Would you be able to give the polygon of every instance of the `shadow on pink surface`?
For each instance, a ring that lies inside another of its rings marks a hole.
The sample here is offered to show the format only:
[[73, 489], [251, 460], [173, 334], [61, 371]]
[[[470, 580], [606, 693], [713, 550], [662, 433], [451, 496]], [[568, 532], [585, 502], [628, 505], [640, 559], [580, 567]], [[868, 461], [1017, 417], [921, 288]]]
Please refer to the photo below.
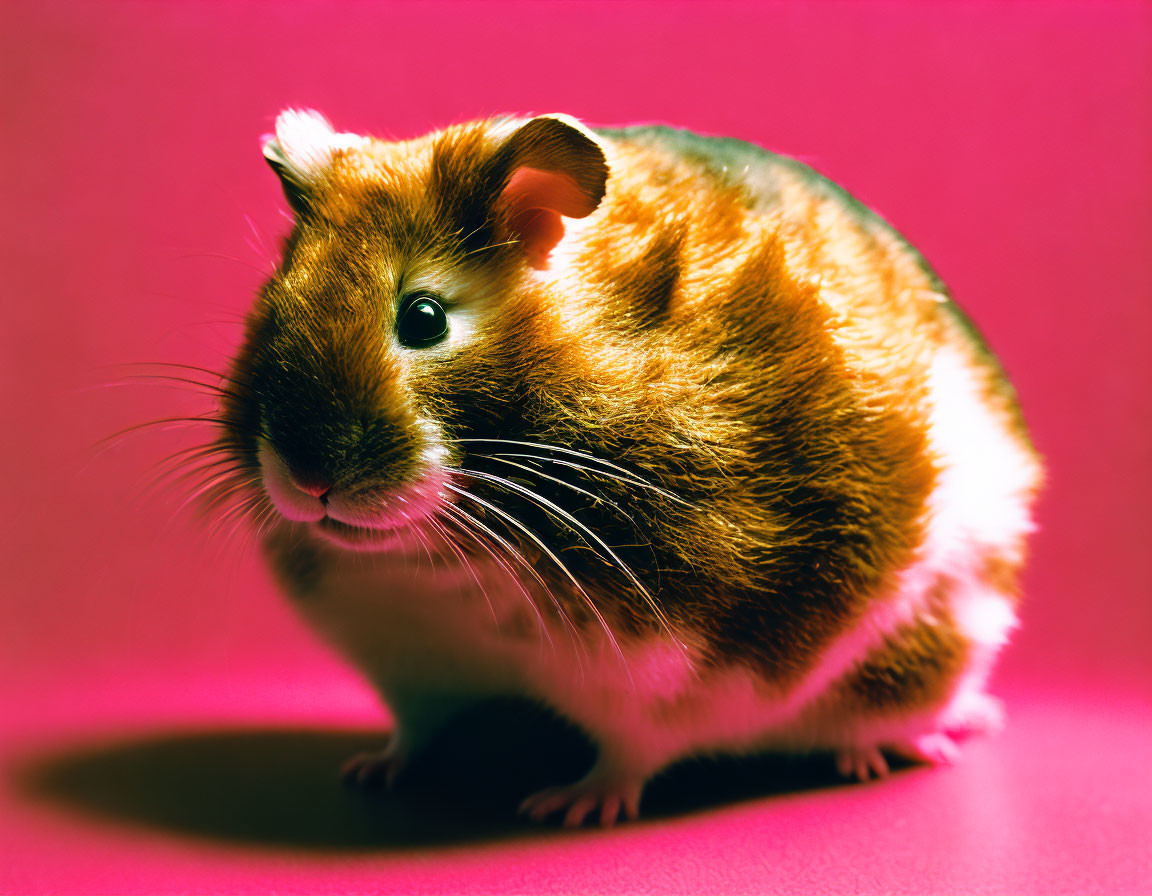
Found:
[[[578, 778], [591, 764], [595, 753], [584, 737], [561, 721], [518, 704], [500, 702], [462, 714], [411, 765], [392, 792], [339, 787], [337, 769], [353, 753], [379, 746], [383, 737], [363, 730], [233, 726], [152, 734], [113, 741], [81, 743], [21, 765], [15, 775], [23, 796], [87, 815], [197, 837], [263, 845], [334, 851], [419, 847], [527, 836], [556, 827], [516, 819], [518, 802], [536, 789]], [[652, 820], [686, 814], [729, 803], [845, 786], [827, 753], [804, 756], [769, 755], [749, 758], [720, 758], [683, 763], [652, 782], [645, 793], [642, 818]]]
[[13, 842], [0, 861], [0, 890], [6, 893], [280, 892], [285, 893], [698, 892], [1075, 894], [1148, 892], [1148, 761], [1152, 735], [1147, 686], [1003, 686], [1009, 722], [1000, 737], [973, 739], [953, 769], [905, 768], [884, 781], [855, 786], [839, 783], [828, 755], [691, 762], [651, 782], [640, 821], [609, 830], [564, 831], [515, 819], [514, 806], [531, 789], [578, 776], [592, 762], [592, 750], [577, 732], [553, 718], [502, 703], [477, 708], [448, 727], [393, 794], [369, 794], [341, 789], [338, 770], [348, 755], [382, 743], [370, 696], [336, 682], [278, 676], [273, 682], [238, 673], [220, 681], [147, 682], [136, 678], [99, 685], [80, 700], [74, 691], [25, 690], [17, 708], [40, 720], [40, 734], [9, 742], [12, 821], [2, 826]]

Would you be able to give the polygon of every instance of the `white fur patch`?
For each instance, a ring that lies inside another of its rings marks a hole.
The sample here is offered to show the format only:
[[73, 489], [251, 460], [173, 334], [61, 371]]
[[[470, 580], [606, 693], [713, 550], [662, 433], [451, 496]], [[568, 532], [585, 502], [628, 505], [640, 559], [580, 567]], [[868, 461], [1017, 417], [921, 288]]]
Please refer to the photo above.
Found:
[[1037, 484], [1040, 473], [1034, 460], [985, 404], [971, 366], [954, 348], [942, 348], [934, 358], [929, 375], [931, 401], [930, 432], [931, 443], [940, 465], [939, 482], [930, 500], [929, 560], [945, 563], [960, 561], [962, 573], [969, 562], [979, 556], [978, 548], [993, 549], [1014, 559], [1019, 542], [1033, 529], [1029, 508], [1031, 494]]
[[350, 133], [338, 133], [323, 115], [313, 110], [285, 109], [276, 119], [274, 135], [264, 135], [263, 152], [268, 160], [282, 167], [289, 178], [297, 183], [305, 184], [315, 179], [330, 163], [335, 152], [361, 146], [368, 142], [368, 138]]
[[1005, 596], [985, 586], [971, 583], [967, 587], [957, 590], [953, 598], [952, 609], [957, 628], [973, 643], [988, 648], [999, 648], [1007, 642], [1010, 633], [1017, 623], [1013, 608]]

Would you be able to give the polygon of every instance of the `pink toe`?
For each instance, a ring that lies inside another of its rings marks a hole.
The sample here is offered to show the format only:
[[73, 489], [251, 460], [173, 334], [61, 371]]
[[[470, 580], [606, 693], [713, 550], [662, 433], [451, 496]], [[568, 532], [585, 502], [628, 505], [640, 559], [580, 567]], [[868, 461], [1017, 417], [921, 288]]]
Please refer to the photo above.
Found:
[[398, 776], [403, 770], [406, 758], [392, 745], [380, 751], [360, 753], [352, 757], [343, 764], [340, 772], [343, 782], [349, 786], [358, 786], [364, 788], [372, 788], [383, 782], [390, 788], [394, 785]]
[[586, 817], [595, 806], [598, 800], [595, 795], [586, 795], [577, 799], [571, 806], [566, 814], [564, 821], [564, 825], [568, 827], [577, 827], [583, 824]]
[[590, 816], [603, 827], [612, 827], [622, 816], [635, 820], [639, 814], [639, 800], [642, 783], [591, 773], [583, 779], [567, 787], [551, 788], [529, 797], [520, 805], [520, 812], [527, 815], [534, 821], [540, 821], [557, 812], [565, 812], [562, 821], [565, 826], [574, 827], [582, 825]]

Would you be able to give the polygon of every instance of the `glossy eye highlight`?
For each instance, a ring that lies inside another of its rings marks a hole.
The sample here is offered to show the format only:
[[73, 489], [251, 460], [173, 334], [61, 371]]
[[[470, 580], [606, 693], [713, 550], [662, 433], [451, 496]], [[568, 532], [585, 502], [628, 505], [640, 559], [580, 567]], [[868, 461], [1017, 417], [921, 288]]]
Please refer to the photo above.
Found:
[[429, 346], [439, 341], [447, 334], [448, 328], [446, 313], [441, 303], [434, 297], [427, 295], [419, 295], [408, 301], [402, 309], [397, 322], [397, 334], [400, 341], [405, 347], [416, 348]]

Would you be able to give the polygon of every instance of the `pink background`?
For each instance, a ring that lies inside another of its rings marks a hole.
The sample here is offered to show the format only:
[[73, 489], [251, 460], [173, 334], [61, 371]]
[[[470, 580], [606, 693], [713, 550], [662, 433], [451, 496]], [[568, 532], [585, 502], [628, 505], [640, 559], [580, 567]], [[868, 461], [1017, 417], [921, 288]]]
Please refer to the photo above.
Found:
[[[0, 748], [6, 763], [0, 893], [441, 891], [1150, 892], [1152, 552], [1148, 550], [1152, 493], [1152, 14], [1145, 4], [469, 3], [74, 3], [6, 4], [0, 34], [0, 257], [3, 520], [0, 524]], [[497, 112], [567, 111], [592, 123], [662, 121], [757, 142], [810, 162], [885, 215], [923, 250], [980, 326], [1012, 375], [1050, 475], [1027, 581], [1024, 626], [996, 676], [1012, 718], [1001, 738], [971, 745], [964, 765], [946, 772], [912, 768], [877, 786], [764, 785], [693, 803], [612, 832], [568, 834], [443, 821], [392, 797], [367, 805], [330, 781], [340, 754], [387, 725], [366, 689], [288, 613], [250, 549], [206, 535], [172, 492], [146, 490], [152, 464], [197, 434], [152, 431], [95, 452], [91, 445], [122, 426], [204, 407], [194, 396], [142, 385], [106, 387], [132, 361], [177, 361], [221, 368], [237, 338], [238, 323], [286, 228], [278, 185], [260, 157], [258, 139], [285, 105], [318, 107], [340, 128], [398, 137]]]

